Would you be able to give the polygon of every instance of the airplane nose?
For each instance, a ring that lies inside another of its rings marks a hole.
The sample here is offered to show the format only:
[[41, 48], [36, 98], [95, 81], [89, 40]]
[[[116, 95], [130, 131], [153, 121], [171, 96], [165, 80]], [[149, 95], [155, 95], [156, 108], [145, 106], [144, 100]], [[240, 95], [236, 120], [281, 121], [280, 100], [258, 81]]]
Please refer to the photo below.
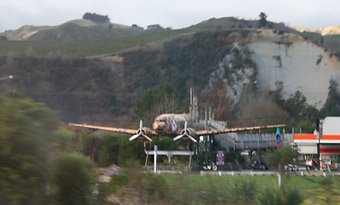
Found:
[[159, 125], [158, 124], [156, 129], [160, 130], [164, 127], [160, 125]]
[[162, 130], [163, 128], [163, 126], [161, 124], [157, 123], [156, 122], [153, 126], [153, 129], [156, 130]]
[[154, 123], [152, 127], [153, 127], [153, 130], [157, 130], [158, 128], [158, 127], [157, 123]]

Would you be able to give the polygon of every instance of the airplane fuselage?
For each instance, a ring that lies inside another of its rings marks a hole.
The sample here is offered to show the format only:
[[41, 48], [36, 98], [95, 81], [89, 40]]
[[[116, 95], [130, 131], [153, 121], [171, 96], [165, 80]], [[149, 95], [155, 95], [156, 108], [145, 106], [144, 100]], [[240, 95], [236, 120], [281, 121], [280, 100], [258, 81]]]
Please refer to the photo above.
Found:
[[152, 125], [152, 129], [160, 136], [164, 135], [169, 136], [175, 136], [179, 134], [180, 134], [184, 127], [184, 125], [186, 121], [190, 121], [190, 116], [187, 114], [163, 114], [156, 117]]

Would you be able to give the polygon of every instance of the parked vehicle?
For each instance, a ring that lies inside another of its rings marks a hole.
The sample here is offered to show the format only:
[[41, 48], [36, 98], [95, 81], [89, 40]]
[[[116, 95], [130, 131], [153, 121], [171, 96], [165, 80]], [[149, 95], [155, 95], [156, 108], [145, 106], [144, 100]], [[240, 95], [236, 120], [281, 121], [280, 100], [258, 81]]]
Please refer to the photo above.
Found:
[[286, 171], [299, 171], [299, 169], [297, 165], [293, 164], [287, 164], [289, 165], [285, 165], [284, 168]]
[[210, 170], [217, 171], [218, 168], [217, 165], [213, 162], [210, 163], [205, 165], [204, 164], [202, 168], [204, 169], [202, 170]]
[[266, 164], [264, 159], [263, 158], [259, 156], [255, 156], [252, 162], [252, 168], [255, 170], [268, 170], [268, 168]]
[[305, 165], [303, 164], [298, 165], [296, 164], [287, 164], [289, 165], [285, 165], [284, 168], [286, 171], [306, 171], [307, 169]]

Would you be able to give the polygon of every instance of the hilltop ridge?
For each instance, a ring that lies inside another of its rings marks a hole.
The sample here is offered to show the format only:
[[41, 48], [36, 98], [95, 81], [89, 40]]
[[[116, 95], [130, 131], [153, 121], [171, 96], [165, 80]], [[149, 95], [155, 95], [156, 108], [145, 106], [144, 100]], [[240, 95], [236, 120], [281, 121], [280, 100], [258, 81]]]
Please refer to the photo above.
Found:
[[324, 36], [327, 35], [340, 35], [340, 25], [331, 25], [326, 27], [318, 29], [317, 29], [301, 27], [292, 27], [296, 30], [300, 32], [308, 32], [317, 33]]

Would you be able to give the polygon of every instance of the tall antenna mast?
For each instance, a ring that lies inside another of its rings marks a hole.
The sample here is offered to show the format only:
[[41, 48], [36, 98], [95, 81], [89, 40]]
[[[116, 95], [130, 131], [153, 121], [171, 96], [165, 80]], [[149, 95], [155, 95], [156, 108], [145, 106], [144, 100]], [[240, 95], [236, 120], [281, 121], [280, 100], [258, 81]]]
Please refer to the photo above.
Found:
[[199, 120], [198, 105], [198, 99], [196, 95], [195, 97], [194, 90], [193, 88], [190, 88], [190, 103], [189, 108], [190, 116], [191, 120], [197, 122]]
[[190, 88], [190, 93], [189, 106], [189, 110], [190, 118], [192, 121], [193, 117], [193, 88]]

